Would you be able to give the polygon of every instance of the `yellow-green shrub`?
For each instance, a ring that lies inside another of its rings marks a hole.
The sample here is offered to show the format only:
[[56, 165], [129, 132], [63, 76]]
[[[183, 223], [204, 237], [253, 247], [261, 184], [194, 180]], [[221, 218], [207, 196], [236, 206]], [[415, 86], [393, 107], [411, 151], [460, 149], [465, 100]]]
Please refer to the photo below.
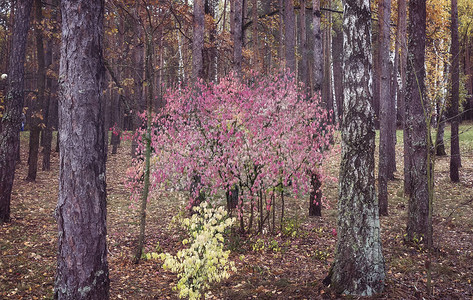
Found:
[[[223, 232], [234, 223], [234, 218], [228, 218], [227, 213], [223, 207], [213, 208], [207, 203], [203, 202], [200, 206], [192, 208], [195, 212], [190, 218], [186, 218], [181, 221], [182, 226], [189, 231], [189, 239], [182, 240], [184, 245], [189, 245], [189, 248], [183, 249], [178, 252], [176, 256], [166, 253], [159, 255], [160, 258], [164, 260], [163, 267], [177, 273], [179, 280], [175, 288], [179, 289], [179, 297], [187, 297], [190, 299], [199, 299], [203, 291], [209, 288], [212, 282], [218, 282], [229, 277], [228, 271], [232, 270], [235, 271], [234, 263], [228, 260], [230, 251], [223, 250], [224, 242]], [[147, 254], [148, 258], [156, 258], [158, 255]]]

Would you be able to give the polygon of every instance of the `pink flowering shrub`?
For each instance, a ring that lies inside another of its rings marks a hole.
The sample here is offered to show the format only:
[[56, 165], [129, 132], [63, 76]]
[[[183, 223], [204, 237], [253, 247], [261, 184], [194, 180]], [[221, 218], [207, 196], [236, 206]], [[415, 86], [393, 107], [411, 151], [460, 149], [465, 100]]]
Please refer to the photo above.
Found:
[[[209, 84], [197, 83], [194, 87], [177, 88], [168, 92], [166, 96], [166, 107], [154, 117], [151, 146], [154, 150], [152, 160], [152, 182], [157, 191], [167, 188], [174, 188], [179, 183], [190, 185], [193, 177], [198, 175], [200, 180], [200, 190], [210, 200], [238, 185], [240, 193], [237, 208], [241, 229], [244, 230], [243, 213], [250, 212], [249, 227], [251, 227], [254, 211], [260, 212], [259, 225], [260, 231], [264, 221], [269, 219], [269, 213], [274, 206], [276, 192], [289, 187], [295, 195], [310, 192], [310, 174], [314, 172], [322, 175], [321, 164], [329, 148], [334, 127], [329, 121], [328, 113], [323, 107], [318, 97], [307, 99], [302, 87], [283, 73], [270, 76], [255, 74], [245, 81], [232, 76], [223, 79], [217, 84]], [[141, 163], [136, 160], [135, 167], [130, 171], [130, 187], [134, 195], [138, 196], [138, 180], [142, 173]], [[142, 133], [138, 137], [141, 142]], [[144, 142], [140, 147], [144, 149]]]

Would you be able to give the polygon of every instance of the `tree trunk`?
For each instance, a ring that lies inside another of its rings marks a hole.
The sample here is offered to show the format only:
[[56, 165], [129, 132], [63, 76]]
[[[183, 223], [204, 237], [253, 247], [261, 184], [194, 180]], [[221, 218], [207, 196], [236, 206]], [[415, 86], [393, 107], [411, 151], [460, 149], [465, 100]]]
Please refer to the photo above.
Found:
[[[334, 79], [334, 83], [341, 83], [343, 79], [343, 68], [342, 64], [343, 56], [343, 34], [341, 28], [338, 28], [338, 26], [334, 26], [334, 30], [335, 34], [332, 40], [332, 53], [333, 61]], [[337, 112], [339, 119], [334, 121], [340, 124], [343, 113], [343, 84], [334, 84], [335, 96], [334, 100], [337, 104]]]
[[[45, 128], [42, 132], [42, 144], [43, 148], [42, 155], [43, 153], [42, 168], [43, 171], [50, 171], [50, 159], [52, 139], [52, 122], [51, 117], [52, 103], [52, 99], [53, 79], [45, 74], [46, 78], [46, 95], [43, 107], [44, 115]], [[45, 55], [45, 64], [47, 68], [51, 70], [53, 61], [52, 59], [53, 53], [53, 42], [52, 38], [48, 38]]]
[[429, 228], [431, 225], [428, 218], [429, 210], [429, 185], [428, 170], [430, 162], [428, 160], [428, 141], [426, 119], [427, 117], [424, 112], [428, 110], [422, 97], [425, 95], [425, 87], [424, 83], [425, 73], [425, 43], [426, 21], [426, 0], [410, 0], [409, 5], [409, 17], [408, 34], [409, 38], [408, 53], [410, 60], [407, 66], [406, 109], [406, 130], [408, 142], [407, 144], [409, 156], [408, 170], [410, 179], [408, 191], [410, 191], [408, 206], [407, 239], [409, 241], [424, 239], [431, 240], [427, 233], [432, 232]]
[[385, 270], [380, 237], [380, 226], [378, 212], [378, 203], [376, 197], [374, 169], [375, 132], [374, 127], [374, 113], [371, 106], [372, 97], [371, 16], [369, 0], [358, 0], [356, 1], [344, 1], [343, 27], [345, 52], [344, 63], [344, 113], [341, 127], [342, 141], [342, 159], [340, 169], [340, 189], [338, 207], [339, 211], [338, 222], [338, 239], [336, 247], [335, 259], [331, 271], [331, 284], [336, 292], [350, 295], [369, 296], [384, 291]]
[[253, 21], [252, 29], [253, 51], [253, 61], [252, 65], [254, 70], [259, 71], [262, 69], [260, 63], [260, 54], [261, 56], [260, 49], [258, 33], [258, 0], [253, 0], [252, 3], [252, 23]]
[[391, 92], [391, 74], [389, 66], [390, 62], [390, 25], [391, 0], [381, 0], [379, 3], [379, 43], [380, 81], [380, 113], [379, 117], [380, 123], [379, 161], [378, 178], [378, 188], [379, 210], [379, 215], [388, 216], [388, 193], [387, 189], [388, 179], [390, 176], [388, 167], [389, 163], [389, 152], [395, 150], [390, 147], [392, 143], [390, 131], [391, 127], [389, 122], [391, 111], [390, 107], [393, 106]]
[[293, 73], [297, 72], [296, 71], [295, 44], [295, 16], [293, 0], [284, 0], [285, 5], [284, 12], [284, 30], [285, 52], [286, 67]]
[[323, 59], [322, 36], [320, 26], [321, 22], [320, 1], [318, 0], [313, 0], [313, 17], [314, 39], [314, 65], [313, 72], [314, 72], [313, 76], [314, 94], [321, 96], [320, 92], [322, 88], [323, 78]]
[[321, 216], [322, 204], [322, 196], [320, 176], [316, 173], [311, 174], [311, 190], [309, 200], [309, 216]]
[[102, 95], [105, 69], [102, 58], [102, 48], [104, 1], [77, 0], [79, 1], [61, 1], [62, 19], [62, 39], [60, 77], [61, 81], [59, 122], [60, 146], [60, 163], [59, 196], [57, 208], [57, 220], [59, 232], [58, 241], [59, 247], [54, 299], [108, 299], [110, 283], [107, 258], [106, 235], [106, 183], [104, 143], [105, 139], [103, 108], [104, 104]]
[[[324, 76], [323, 78], [324, 63], [323, 59], [322, 36], [320, 28], [321, 13], [320, 12], [320, 2], [317, 0], [313, 0], [313, 17], [314, 39], [314, 76], [313, 81], [314, 89], [314, 93], [317, 97], [321, 97], [321, 92]], [[321, 204], [322, 196], [320, 188], [321, 184], [320, 179], [318, 174], [314, 173], [311, 176], [311, 193], [309, 196], [309, 216], [322, 216], [321, 212], [322, 206]]]
[[451, 124], [451, 145], [450, 168], [450, 180], [453, 182], [460, 182], [459, 169], [461, 165], [461, 161], [459, 143], [459, 123], [461, 119], [459, 113], [459, 80], [460, 82], [459, 73], [459, 48], [458, 25], [458, 15], [457, 0], [452, 0], [451, 3], [451, 46], [452, 74], [451, 109], [451, 115], [452, 119]]
[[32, 0], [16, 0], [16, 8], [15, 21], [13, 25], [13, 29], [12, 40], [9, 61], [8, 90], [6, 98], [5, 109], [3, 114], [0, 138], [0, 223], [6, 222], [10, 222], [10, 208], [11, 194], [14, 178], [17, 157], [19, 153], [19, 136], [22, 119], [22, 112], [24, 101], [24, 66], [26, 49], [27, 35], [29, 27], [29, 22], [32, 5]]
[[243, 0], [234, 0], [234, 8], [233, 23], [234, 21], [233, 40], [234, 45], [233, 54], [233, 69], [236, 74], [241, 74], [242, 68], [242, 55], [243, 39], [242, 30], [243, 4]]
[[151, 31], [151, 23], [150, 27], [146, 33], [146, 46], [145, 69], [145, 78], [147, 83], [146, 96], [147, 94], [146, 125], [146, 132], [144, 138], [146, 144], [144, 156], [144, 185], [141, 197], [140, 216], [140, 229], [137, 246], [134, 258], [134, 262], [137, 263], [140, 261], [144, 245], [145, 237], [146, 215], [146, 211], [149, 193], [150, 183], [150, 167], [151, 145], [152, 110], [153, 106], [152, 105], [154, 97], [154, 58], [153, 60], [154, 52], [154, 47], [153, 34]]
[[35, 181], [38, 167], [39, 142], [41, 130], [41, 123], [45, 121], [44, 116], [41, 112], [41, 108], [44, 106], [46, 73], [45, 64], [45, 58], [43, 40], [43, 31], [42, 24], [43, 17], [41, 0], [34, 0], [35, 24], [36, 55], [38, 65], [36, 82], [37, 84], [37, 92], [36, 99], [33, 100], [32, 107], [32, 111], [33, 113], [31, 118], [29, 142], [28, 174], [25, 181]]
[[408, 151], [410, 148], [408, 147], [409, 143], [408, 132], [405, 121], [406, 115], [405, 97], [406, 95], [406, 85], [407, 51], [408, 53], [407, 44], [407, 13], [406, 0], [399, 0], [398, 7], [398, 16], [397, 35], [396, 40], [399, 45], [400, 51], [399, 65], [400, 81], [401, 83], [398, 89], [398, 110], [397, 114], [400, 121], [400, 125], [403, 130], [404, 158], [403, 157], [404, 165], [404, 192], [407, 196], [410, 194], [409, 187], [410, 187], [409, 160], [410, 155]]
[[437, 128], [438, 128], [435, 145], [436, 149], [435, 150], [437, 156], [445, 156], [446, 154], [444, 142], [445, 121], [445, 114], [443, 110], [441, 109], [437, 109], [437, 111], [438, 121], [437, 119], [438, 124]]

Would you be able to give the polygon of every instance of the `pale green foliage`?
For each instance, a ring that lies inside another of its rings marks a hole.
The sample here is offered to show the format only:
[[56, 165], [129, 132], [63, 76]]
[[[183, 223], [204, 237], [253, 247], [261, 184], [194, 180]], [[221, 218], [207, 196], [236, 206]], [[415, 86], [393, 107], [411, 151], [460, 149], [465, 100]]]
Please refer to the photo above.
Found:
[[179, 291], [179, 297], [187, 297], [190, 299], [200, 299], [203, 290], [208, 289], [212, 282], [218, 282], [229, 277], [229, 270], [236, 271], [235, 264], [228, 259], [230, 251], [223, 250], [224, 242], [223, 232], [234, 223], [234, 218], [228, 218], [227, 213], [223, 207], [215, 208], [210, 207], [209, 204], [204, 202], [199, 206], [193, 208], [195, 214], [190, 218], [186, 218], [181, 221], [182, 226], [189, 231], [189, 239], [182, 240], [184, 245], [189, 245], [189, 248], [178, 251], [176, 256], [167, 253], [163, 254], [147, 254], [147, 258], [155, 258], [159, 257], [164, 260], [163, 267], [177, 273], [179, 280], [176, 287]]

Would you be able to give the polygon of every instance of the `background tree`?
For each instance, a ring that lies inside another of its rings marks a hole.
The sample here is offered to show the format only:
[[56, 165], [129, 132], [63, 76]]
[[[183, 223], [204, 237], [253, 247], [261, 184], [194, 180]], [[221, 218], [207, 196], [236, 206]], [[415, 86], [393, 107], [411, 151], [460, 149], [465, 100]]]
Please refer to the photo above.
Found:
[[390, 153], [395, 153], [394, 143], [391, 132], [394, 128], [394, 114], [393, 114], [395, 103], [393, 103], [394, 98], [391, 94], [391, 85], [390, 50], [391, 43], [390, 34], [391, 6], [391, 0], [380, 0], [379, 5], [379, 49], [380, 71], [381, 78], [380, 83], [380, 113], [379, 115], [380, 123], [379, 162], [378, 181], [379, 214], [384, 216], [388, 215], [388, 196], [387, 187], [388, 179], [393, 176], [389, 167]]
[[242, 69], [242, 60], [243, 34], [242, 29], [243, 23], [243, 0], [233, 0], [233, 6], [234, 10], [233, 15], [233, 57], [233, 69], [238, 75]]
[[384, 286], [385, 270], [380, 237], [380, 227], [376, 194], [375, 189], [374, 165], [375, 136], [373, 111], [370, 104], [372, 99], [371, 14], [369, 0], [359, 0], [357, 1], [345, 1], [343, 23], [345, 57], [344, 58], [344, 112], [341, 126], [342, 142], [342, 158], [339, 177], [340, 187], [338, 207], [339, 212], [338, 221], [338, 230], [335, 257], [330, 276], [332, 287], [339, 293], [368, 296], [382, 292]]
[[62, 39], [60, 72], [61, 84], [60, 109], [59, 113], [60, 121], [59, 133], [60, 137], [60, 159], [59, 198], [57, 208], [57, 220], [59, 233], [57, 273], [55, 284], [55, 299], [109, 299], [109, 282], [106, 240], [106, 192], [104, 116], [103, 87], [105, 70], [102, 57], [104, 1], [79, 0], [79, 1], [61, 1], [62, 19]]
[[24, 66], [26, 50], [27, 37], [29, 26], [30, 14], [32, 6], [32, 0], [17, 0], [15, 7], [15, 22], [13, 26], [13, 33], [9, 61], [8, 90], [6, 98], [6, 105], [1, 122], [0, 145], [0, 223], [6, 222], [10, 222], [10, 208], [11, 194], [14, 178], [17, 158], [19, 150], [19, 136], [22, 119], [22, 112], [24, 101]]
[[285, 54], [286, 66], [290, 71], [294, 73], [297, 71], [296, 68], [295, 45], [296, 45], [295, 40], [296, 39], [295, 34], [295, 28], [296, 24], [293, 0], [284, 0], [284, 36]]
[[429, 180], [428, 175], [427, 144], [428, 142], [426, 122], [427, 114], [427, 104], [424, 98], [425, 94], [425, 87], [424, 83], [425, 73], [425, 43], [426, 21], [426, 0], [410, 0], [409, 5], [408, 36], [409, 36], [408, 47], [407, 79], [406, 96], [406, 126], [407, 144], [403, 145], [408, 148], [407, 152], [409, 156], [408, 170], [410, 179], [408, 183], [409, 196], [408, 207], [407, 240], [411, 241], [415, 239], [425, 238], [430, 239], [427, 235], [430, 227], [428, 215], [429, 211]]
[[[323, 96], [321, 94], [324, 76], [324, 65], [322, 41], [321, 26], [320, 0], [313, 0], [313, 7], [312, 5], [313, 13], [313, 33], [314, 37], [313, 50], [313, 84], [314, 88], [313, 93], [319, 97]], [[320, 188], [321, 186], [319, 175], [315, 173], [311, 175], [311, 192], [309, 196], [309, 216], [321, 216], [322, 202], [322, 196]]]
[[450, 180], [454, 182], [459, 182], [460, 178], [459, 174], [459, 170], [461, 163], [459, 141], [459, 122], [461, 119], [459, 113], [459, 95], [460, 75], [459, 60], [460, 58], [458, 30], [458, 9], [457, 0], [451, 0], [451, 48], [452, 72], [451, 76], [452, 80], [451, 101], [451, 114], [452, 118], [451, 125], [451, 145], [450, 168]]
[[204, 73], [203, 66], [203, 61], [204, 39], [204, 5], [203, 0], [195, 0], [194, 3], [194, 17], [193, 21], [194, 27], [193, 36], [192, 59], [192, 80], [196, 80], [199, 78], [203, 78]]
[[45, 56], [43, 38], [43, 23], [42, 0], [34, 0], [34, 28], [36, 49], [37, 69], [37, 76], [36, 80], [37, 88], [37, 92], [32, 102], [32, 109], [27, 113], [31, 113], [29, 143], [28, 174], [26, 178], [27, 181], [35, 181], [37, 172], [38, 164], [39, 145], [42, 121], [44, 123], [44, 118], [42, 110], [43, 104], [45, 100], [46, 75]]

